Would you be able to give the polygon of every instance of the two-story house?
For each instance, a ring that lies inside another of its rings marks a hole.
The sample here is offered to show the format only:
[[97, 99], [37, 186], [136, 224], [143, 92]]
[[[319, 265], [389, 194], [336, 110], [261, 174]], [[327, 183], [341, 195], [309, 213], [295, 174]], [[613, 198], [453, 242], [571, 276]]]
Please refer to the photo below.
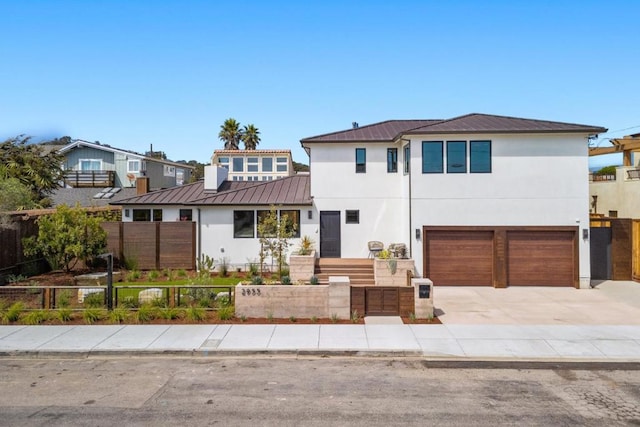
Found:
[[112, 147], [105, 144], [80, 140], [74, 140], [73, 142], [61, 148], [60, 153], [64, 155], [65, 183], [67, 187], [104, 187], [131, 188], [136, 186], [137, 177], [149, 177], [149, 188], [157, 189], [168, 188], [185, 184], [189, 182], [194, 168], [193, 166], [148, 156], [131, 151]]
[[[272, 206], [295, 220], [300, 236], [309, 235], [315, 240], [320, 257], [366, 258], [370, 255], [368, 241], [405, 244], [415, 262], [417, 275], [431, 278], [436, 285], [471, 285], [490, 286], [539, 285], [588, 287], [590, 277], [589, 254], [589, 196], [587, 179], [589, 137], [606, 131], [603, 127], [479, 114], [471, 114], [446, 120], [393, 120], [302, 139], [301, 143], [310, 158], [310, 175], [300, 174], [270, 181], [229, 179], [231, 160], [222, 162], [214, 155], [214, 164], [205, 169], [205, 180], [179, 188], [167, 189], [123, 200], [123, 221], [146, 220], [174, 221], [184, 218], [196, 222], [198, 255], [205, 254], [217, 259], [225, 257], [230, 264], [243, 264], [257, 256], [260, 246], [256, 227], [260, 216]], [[248, 173], [247, 162], [243, 160], [242, 173]]]
[[367, 241], [406, 244], [420, 274], [433, 280], [436, 285], [485, 285], [498, 287], [520, 285], [588, 286], [590, 277], [589, 254], [589, 199], [587, 182], [589, 137], [606, 131], [603, 127], [479, 114], [470, 114], [446, 120], [393, 120], [303, 139], [301, 143], [310, 156], [311, 188], [315, 208], [319, 213], [319, 248], [321, 257], [366, 257], [368, 253]]

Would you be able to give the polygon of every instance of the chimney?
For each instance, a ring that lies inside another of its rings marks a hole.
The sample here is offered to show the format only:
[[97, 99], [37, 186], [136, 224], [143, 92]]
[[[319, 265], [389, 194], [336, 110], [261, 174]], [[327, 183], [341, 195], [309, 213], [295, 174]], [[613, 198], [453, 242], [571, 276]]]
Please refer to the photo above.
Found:
[[136, 180], [136, 187], [137, 191], [136, 193], [137, 195], [141, 195], [145, 194], [149, 192], [149, 177], [137, 177]]
[[216, 165], [206, 165], [204, 169], [204, 188], [205, 192], [211, 192], [215, 193], [223, 182], [228, 179], [228, 171], [226, 168]]
[[353, 123], [352, 121], [352, 128], [355, 129], [359, 128], [359, 124], [358, 123], [354, 121]]

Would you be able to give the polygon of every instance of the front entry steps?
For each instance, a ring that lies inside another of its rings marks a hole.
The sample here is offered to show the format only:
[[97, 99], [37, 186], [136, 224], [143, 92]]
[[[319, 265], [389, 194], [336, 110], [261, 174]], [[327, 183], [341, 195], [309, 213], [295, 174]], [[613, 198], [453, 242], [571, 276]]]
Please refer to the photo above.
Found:
[[350, 280], [350, 285], [366, 285], [373, 286], [375, 282], [373, 266], [373, 259], [347, 258], [320, 258], [316, 260], [315, 269], [315, 274], [320, 284], [329, 284], [329, 276], [348, 276]]

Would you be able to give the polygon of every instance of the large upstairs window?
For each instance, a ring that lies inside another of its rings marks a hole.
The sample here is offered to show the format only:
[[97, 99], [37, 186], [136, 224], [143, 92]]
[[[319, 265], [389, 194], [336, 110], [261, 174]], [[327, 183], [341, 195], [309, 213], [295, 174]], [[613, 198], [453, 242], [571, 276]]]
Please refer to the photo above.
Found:
[[424, 141], [422, 144], [422, 173], [443, 173], [443, 141]]

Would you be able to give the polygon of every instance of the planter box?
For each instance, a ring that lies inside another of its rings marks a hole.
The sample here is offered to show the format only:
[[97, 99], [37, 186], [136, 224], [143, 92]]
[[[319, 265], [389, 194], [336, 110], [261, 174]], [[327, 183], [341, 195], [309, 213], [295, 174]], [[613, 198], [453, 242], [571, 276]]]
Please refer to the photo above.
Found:
[[291, 254], [289, 261], [289, 273], [292, 283], [301, 282], [308, 282], [311, 276], [315, 274], [316, 251], [314, 249], [310, 255], [303, 255]]
[[[375, 286], [409, 286], [407, 275], [409, 271], [413, 274], [415, 270], [415, 264], [413, 259], [397, 259], [399, 258], [382, 259], [376, 258], [374, 261], [374, 268]], [[396, 264], [395, 273], [393, 272], [391, 267], [394, 262]]]
[[238, 285], [235, 289], [235, 308], [236, 316], [240, 316], [264, 318], [270, 317], [277, 318], [287, 318], [291, 316], [299, 318], [310, 318], [314, 316], [320, 318], [329, 318], [334, 314], [343, 319], [348, 319], [350, 312], [350, 287], [348, 279], [334, 278], [340, 280], [331, 280], [329, 285]]

